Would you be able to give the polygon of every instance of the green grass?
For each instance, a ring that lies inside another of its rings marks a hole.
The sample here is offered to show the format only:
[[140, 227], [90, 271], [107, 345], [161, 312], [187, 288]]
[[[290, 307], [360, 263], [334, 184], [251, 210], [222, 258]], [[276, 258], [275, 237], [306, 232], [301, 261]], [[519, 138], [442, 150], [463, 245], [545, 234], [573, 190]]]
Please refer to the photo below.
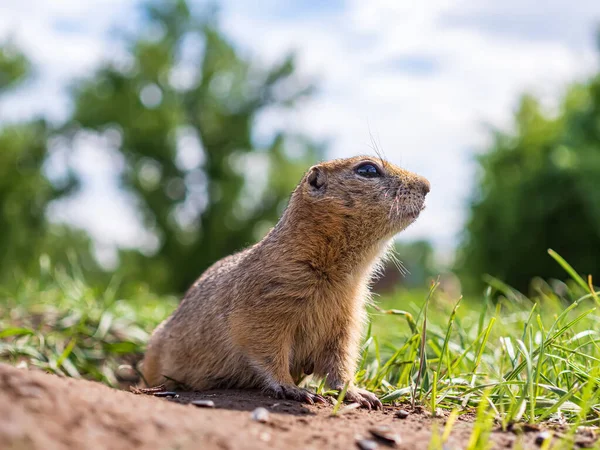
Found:
[[[589, 280], [583, 279], [556, 254], [551, 254], [565, 269], [566, 283], [549, 284], [537, 279], [533, 284], [536, 294], [529, 298], [505, 286], [501, 281], [489, 278], [490, 288], [479, 297], [461, 299], [447, 297], [434, 282], [429, 292], [400, 292], [376, 300], [378, 307], [371, 308], [372, 322], [365, 340], [356, 383], [378, 393], [383, 403], [410, 402], [421, 404], [434, 412], [453, 411], [451, 417], [468, 412], [475, 414], [473, 434], [468, 449], [487, 448], [492, 427], [510, 428], [516, 423], [541, 424], [563, 424], [558, 448], [571, 448], [578, 427], [600, 425], [600, 319], [598, 294]], [[35, 280], [23, 281], [16, 293], [3, 293], [0, 302], [0, 361], [35, 366], [67, 376], [90, 378], [117, 386], [115, 371], [119, 365], [135, 361], [142, 353], [150, 331], [177, 305], [177, 299], [169, 297], [158, 298], [143, 289], [124, 300], [118, 297], [116, 283], [101, 292], [88, 287], [79, 272], [69, 273], [59, 270]], [[450, 424], [431, 442], [430, 448], [439, 448], [448, 437]], [[321, 393], [324, 388], [320, 379], [308, 382]]]
[[102, 292], [87, 285], [78, 270], [68, 273], [63, 270], [56, 270], [51, 274], [45, 273], [38, 279], [29, 279], [22, 282], [16, 292], [0, 292], [0, 361], [37, 367], [56, 374], [97, 380], [112, 386], [119, 385], [115, 373], [120, 365], [134, 362], [140, 359], [152, 329], [177, 306], [177, 299], [173, 297], [157, 297], [142, 289], [136, 292], [127, 300], [117, 297], [118, 286], [115, 282]]
[[568, 449], [578, 426], [599, 426], [600, 419], [600, 322], [598, 293], [589, 280], [584, 280], [561, 258], [552, 251], [550, 253], [572, 278], [567, 284], [559, 283], [555, 289], [540, 280], [534, 282], [535, 296], [528, 298], [491, 278], [492, 285], [482, 297], [462, 300], [423, 293], [420, 298], [408, 292], [382, 299], [379, 310], [373, 314], [372, 339], [368, 340], [371, 350], [363, 355], [381, 355], [361, 364], [362, 369], [357, 375], [358, 382], [382, 394], [382, 402], [393, 402], [404, 399], [428, 405], [435, 413], [436, 407], [447, 410], [478, 411], [469, 448], [486, 448], [490, 428], [495, 420], [504, 430], [518, 422], [533, 424], [550, 422], [570, 425], [562, 442]]

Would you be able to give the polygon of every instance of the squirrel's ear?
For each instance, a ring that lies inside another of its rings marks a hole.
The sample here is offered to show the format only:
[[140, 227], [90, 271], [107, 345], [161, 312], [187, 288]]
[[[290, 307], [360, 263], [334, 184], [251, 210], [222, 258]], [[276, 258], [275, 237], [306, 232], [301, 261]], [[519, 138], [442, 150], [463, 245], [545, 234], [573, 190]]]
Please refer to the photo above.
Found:
[[324, 191], [326, 187], [327, 182], [327, 178], [326, 174], [323, 169], [317, 166], [313, 166], [309, 171], [306, 177], [306, 181], [308, 185], [309, 191], [316, 193], [319, 192], [319, 193]]

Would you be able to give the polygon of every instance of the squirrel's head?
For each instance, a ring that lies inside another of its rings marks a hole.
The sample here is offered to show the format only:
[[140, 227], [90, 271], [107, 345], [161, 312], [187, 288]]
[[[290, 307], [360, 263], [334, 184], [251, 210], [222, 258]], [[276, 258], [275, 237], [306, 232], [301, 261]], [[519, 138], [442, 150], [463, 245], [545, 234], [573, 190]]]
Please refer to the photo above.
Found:
[[375, 239], [389, 238], [401, 231], [414, 222], [424, 208], [425, 198], [430, 189], [430, 184], [425, 178], [400, 168], [381, 159], [365, 156], [344, 159], [338, 159], [316, 165], [310, 168], [302, 180], [294, 195], [302, 197], [303, 211], [318, 226], [339, 226], [347, 232], [365, 231], [372, 234]]

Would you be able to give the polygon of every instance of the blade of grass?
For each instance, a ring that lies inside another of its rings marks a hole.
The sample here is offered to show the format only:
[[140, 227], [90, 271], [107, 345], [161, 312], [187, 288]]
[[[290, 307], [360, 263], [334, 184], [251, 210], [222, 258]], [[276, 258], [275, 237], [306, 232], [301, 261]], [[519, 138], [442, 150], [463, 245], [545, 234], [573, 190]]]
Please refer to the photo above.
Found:
[[579, 286], [581, 286], [584, 291], [590, 291], [589, 286], [585, 282], [581, 276], [575, 271], [573, 267], [556, 252], [552, 249], [548, 249], [548, 254], [564, 269]]
[[332, 416], [338, 415], [337, 414], [339, 410], [339, 409], [343, 402], [349, 386], [350, 381], [347, 381], [344, 385], [343, 389], [340, 391], [335, 405], [332, 412]]
[[423, 308], [423, 321], [419, 353], [420, 359], [417, 375], [415, 382], [412, 400], [412, 406], [414, 409], [416, 398], [417, 390], [421, 389], [421, 381], [425, 373], [427, 362], [425, 350], [427, 329], [427, 314], [429, 303], [433, 294], [439, 285], [439, 276], [438, 280], [432, 283]]

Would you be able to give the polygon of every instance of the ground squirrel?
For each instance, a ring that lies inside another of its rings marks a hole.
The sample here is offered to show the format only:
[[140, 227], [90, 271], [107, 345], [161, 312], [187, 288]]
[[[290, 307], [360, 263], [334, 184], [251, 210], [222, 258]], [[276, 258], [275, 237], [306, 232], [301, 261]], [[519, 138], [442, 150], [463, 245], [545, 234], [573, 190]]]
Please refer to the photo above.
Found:
[[177, 382], [197, 391], [219, 387], [260, 388], [278, 397], [313, 403], [324, 398], [298, 387], [294, 380], [304, 373], [325, 377], [329, 388], [340, 389], [349, 381], [346, 399], [368, 408], [382, 406], [376, 396], [353, 385], [371, 277], [394, 236], [415, 221], [424, 206], [425, 197], [430, 188], [428, 180], [381, 159], [364, 156], [329, 161], [310, 168], [292, 194], [288, 205], [279, 221], [260, 242], [238, 253], [222, 259], [206, 270], [186, 294], [175, 312], [153, 332], [142, 367], [144, 378], [149, 385], [165, 384], [172, 389]]

